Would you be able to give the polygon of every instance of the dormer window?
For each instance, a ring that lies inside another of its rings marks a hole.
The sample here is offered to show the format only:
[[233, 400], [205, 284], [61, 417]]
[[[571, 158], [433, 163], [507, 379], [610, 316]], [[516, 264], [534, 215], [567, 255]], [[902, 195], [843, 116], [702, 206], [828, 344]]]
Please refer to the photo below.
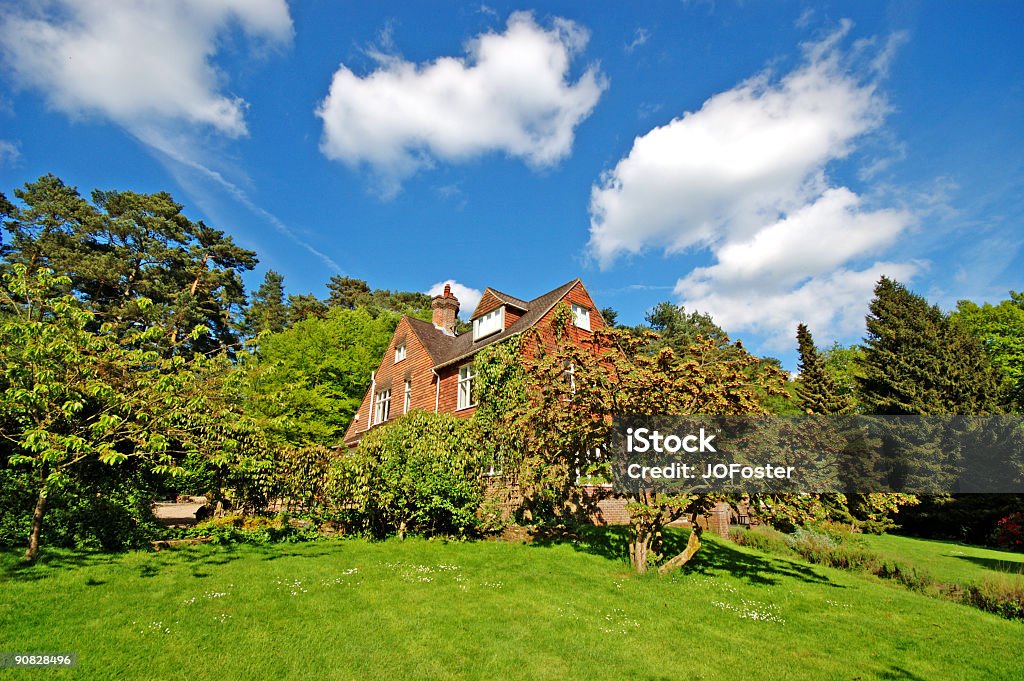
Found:
[[395, 351], [395, 358], [394, 362], [397, 364], [398, 363], [406, 358], [406, 345], [404, 342], [396, 346]]
[[501, 306], [496, 309], [481, 316], [473, 320], [473, 340], [476, 341], [501, 331], [504, 329], [504, 306]]
[[574, 325], [582, 329], [589, 331], [591, 330], [590, 319], [590, 310], [583, 306], [573, 303], [572, 302], [571, 307]]

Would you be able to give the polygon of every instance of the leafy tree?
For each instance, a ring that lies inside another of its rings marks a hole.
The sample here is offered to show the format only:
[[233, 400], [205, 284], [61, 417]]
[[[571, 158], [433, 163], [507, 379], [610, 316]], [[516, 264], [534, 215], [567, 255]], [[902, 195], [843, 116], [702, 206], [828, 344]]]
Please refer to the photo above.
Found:
[[[116, 333], [125, 334], [153, 322], [163, 330], [162, 337], [152, 337], [166, 352], [208, 352], [237, 343], [236, 323], [245, 299], [241, 273], [256, 266], [255, 253], [239, 247], [224, 232], [186, 218], [180, 205], [166, 192], [143, 194], [127, 191], [93, 191], [90, 202], [54, 175], [46, 175], [14, 192], [19, 202], [4, 224], [11, 240], [3, 246], [4, 270], [22, 264], [30, 274], [46, 267], [69, 279], [69, 289], [95, 316], [94, 326], [109, 324]], [[202, 333], [192, 332], [201, 325]]]
[[332, 445], [339, 442], [359, 405], [371, 374], [388, 345], [399, 319], [395, 313], [372, 314], [365, 308], [350, 309], [334, 308], [321, 319], [313, 317], [296, 323], [279, 333], [270, 333], [261, 337], [257, 354], [243, 358], [240, 374], [242, 398], [250, 415], [265, 424], [266, 431], [290, 447], [303, 447], [313, 444]]
[[413, 412], [386, 425], [373, 429], [364, 436], [353, 454], [344, 460], [343, 499], [356, 504], [370, 531], [381, 537], [395, 532], [402, 538], [410, 532], [438, 535], [465, 535], [473, 531], [478, 522], [476, 511], [483, 500], [482, 463], [484, 454], [477, 444], [472, 422], [452, 415]]
[[[700, 335], [681, 358], [668, 346], [653, 354], [645, 350], [655, 339], [653, 332], [640, 333], [614, 329], [597, 330], [581, 344], [569, 341], [566, 330], [571, 328], [571, 313], [564, 304], [557, 309], [551, 332], [555, 346], [546, 346], [538, 336], [527, 340], [522, 360], [526, 400], [511, 396], [504, 400], [510, 409], [502, 419], [506, 448], [504, 466], [521, 488], [527, 507], [548, 501], [567, 503], [570, 511], [581, 505], [581, 491], [575, 483], [576, 472], [602, 464], [599, 453], [611, 444], [611, 414], [659, 415], [763, 413], [757, 391], [781, 392], [783, 376], [758, 374], [756, 390], [750, 379], [755, 359], [733, 344], [734, 352], [721, 352], [721, 342]], [[631, 515], [630, 556], [633, 568], [642, 573], [661, 559], [663, 527], [689, 512], [695, 515], [708, 507], [713, 498], [684, 491], [669, 495], [640, 488], [630, 496], [628, 506]], [[700, 530], [696, 523], [686, 550], [661, 566], [662, 573], [684, 564], [700, 546]], [[514, 389], [519, 380], [514, 370], [491, 372], [513, 377], [506, 383]], [[495, 393], [482, 385], [481, 412]]]
[[1024, 407], [1024, 293], [1010, 291], [1010, 298], [995, 305], [986, 303], [980, 306], [968, 300], [959, 301], [956, 311], [952, 315], [952, 320], [961, 325], [972, 335], [980, 341], [986, 353], [1001, 375], [1007, 397], [1007, 405], [1019, 413]]
[[849, 404], [850, 413], [862, 413], [863, 409], [859, 401], [858, 392], [858, 377], [863, 376], [862, 367], [863, 348], [855, 344], [846, 347], [835, 341], [832, 346], [821, 353], [821, 358], [835, 385], [835, 393], [838, 398]]
[[245, 326], [248, 334], [255, 335], [265, 332], [277, 333], [283, 331], [287, 324], [289, 311], [285, 301], [284, 282], [284, 277], [271, 269], [266, 274], [262, 283], [254, 295], [245, 313]]
[[818, 353], [808, 327], [802, 323], [797, 326], [797, 338], [799, 350], [799, 374], [797, 392], [802, 409], [809, 414], [832, 415], [848, 413], [851, 407], [848, 401], [839, 394], [839, 390], [823, 359]]
[[[49, 497], [72, 487], [96, 466], [138, 462], [157, 473], [176, 473], [181, 456], [208, 447], [229, 451], [239, 444], [231, 435], [237, 420], [226, 414], [209, 382], [224, 372], [221, 359], [165, 357], [153, 349], [152, 340], [164, 331], [157, 325], [126, 334], [114, 334], [109, 323], [94, 331], [96, 316], [72, 295], [59, 293], [71, 283], [43, 268], [30, 275], [25, 264], [16, 264], [5, 276], [5, 286], [0, 293], [0, 303], [7, 315], [0, 323], [0, 434], [8, 465], [28, 472], [37, 497], [31, 521], [26, 560], [36, 559]], [[144, 298], [139, 301], [144, 312], [148, 306]]]

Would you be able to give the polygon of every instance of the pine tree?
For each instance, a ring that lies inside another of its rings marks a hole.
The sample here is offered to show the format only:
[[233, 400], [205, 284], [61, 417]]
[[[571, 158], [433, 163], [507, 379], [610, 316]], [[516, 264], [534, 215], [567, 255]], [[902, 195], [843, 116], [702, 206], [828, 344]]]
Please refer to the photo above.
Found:
[[277, 333], [283, 330], [287, 326], [288, 320], [288, 307], [285, 301], [284, 277], [271, 269], [266, 274], [263, 282], [253, 296], [252, 300], [245, 313], [245, 329], [251, 335], [255, 335], [265, 331]]
[[835, 380], [826, 367], [823, 357], [818, 354], [811, 333], [805, 324], [801, 323], [797, 328], [797, 337], [800, 358], [798, 364], [800, 373], [798, 378], [797, 393], [801, 406], [807, 414], [833, 415], [847, 413], [851, 410], [850, 401], [840, 394]]
[[863, 375], [857, 378], [862, 401], [868, 413], [882, 415], [998, 414], [998, 381], [995, 373], [979, 342], [921, 296], [913, 293], [900, 283], [883, 277], [876, 286], [867, 321], [867, 335], [862, 359]]

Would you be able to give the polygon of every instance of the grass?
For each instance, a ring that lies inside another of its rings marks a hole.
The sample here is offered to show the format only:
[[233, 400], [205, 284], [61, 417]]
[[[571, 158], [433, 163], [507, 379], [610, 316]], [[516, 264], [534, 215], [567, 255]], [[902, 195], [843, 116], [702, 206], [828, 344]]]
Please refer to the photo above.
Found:
[[[307, 544], [221, 547], [205, 546], [158, 553], [101, 554], [47, 551], [40, 566], [20, 568], [16, 553], [0, 554], [0, 652], [77, 652], [79, 668], [45, 672], [46, 676], [104, 679], [594, 678], [631, 679], [841, 678], [845, 679], [1022, 678], [1024, 666], [1019, 650], [1024, 625], [956, 604], [932, 599], [849, 573], [768, 555], [711, 539], [684, 572], [668, 578], [632, 576], [622, 558], [622, 532], [604, 529], [573, 541], [540, 542], [530, 545], [481, 542], [324, 540]], [[0, 678], [39, 678], [37, 671], [0, 669]]]
[[937, 580], [953, 583], [973, 584], [988, 580], [1008, 582], [1021, 579], [1018, 575], [1024, 575], [1024, 554], [963, 544], [951, 541], [929, 540], [893, 535], [862, 535], [861, 539], [868, 548], [882, 556], [901, 559], [923, 568]]

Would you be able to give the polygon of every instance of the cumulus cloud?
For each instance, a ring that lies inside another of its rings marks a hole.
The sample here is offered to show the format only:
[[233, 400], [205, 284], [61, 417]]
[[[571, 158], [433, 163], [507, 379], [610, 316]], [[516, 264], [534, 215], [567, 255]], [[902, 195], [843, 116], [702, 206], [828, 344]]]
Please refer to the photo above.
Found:
[[429, 63], [415, 64], [394, 56], [372, 53], [377, 62], [375, 71], [360, 77], [342, 63], [334, 75], [327, 95], [316, 110], [323, 123], [321, 150], [328, 158], [356, 167], [367, 166], [377, 174], [384, 195], [393, 195], [408, 176], [438, 160], [460, 162], [490, 152], [503, 152], [534, 167], [550, 166], [570, 153], [576, 126], [589, 116], [607, 84], [596, 64], [591, 66], [573, 83], [569, 74], [571, 62], [590, 38], [586, 29], [568, 20], [555, 18], [548, 29], [540, 26], [528, 12], [512, 13], [504, 33], [487, 32], [468, 41], [465, 57], [441, 57]]
[[292, 37], [292, 24], [285, 0], [183, 0], [177, 1], [41, 0], [27, 4], [0, 22], [0, 42], [5, 60], [17, 83], [43, 91], [50, 107], [70, 115], [100, 114], [130, 129], [144, 123], [177, 121], [208, 126], [232, 138], [246, 134], [243, 99], [222, 92], [225, 78], [209, 60], [218, 51], [218, 37], [236, 24], [250, 38], [267, 43], [287, 43]]
[[427, 292], [431, 296], [442, 295], [445, 285], [450, 285], [452, 294], [459, 300], [460, 310], [458, 315], [466, 320], [478, 304], [482, 296], [482, 291], [464, 285], [452, 279], [433, 284]]
[[[911, 211], [875, 206], [847, 187], [833, 186], [826, 172], [828, 164], [851, 154], [860, 138], [880, 127], [889, 108], [877, 87], [885, 59], [854, 59], [839, 48], [851, 24], [844, 22], [840, 29], [820, 42], [806, 44], [800, 65], [778, 78], [766, 71], [708, 99], [698, 111], [688, 113], [636, 139], [630, 152], [592, 188], [589, 253], [605, 268], [621, 257], [657, 249], [669, 254], [687, 250], [708, 250], [716, 261], [679, 279], [674, 291], [685, 306], [712, 313], [727, 329], [759, 331], [783, 347], [797, 321], [816, 321], [816, 331], [832, 333], [850, 328], [853, 319], [861, 319], [874, 280], [883, 273], [906, 278], [918, 270], [916, 264], [875, 262], [915, 221]], [[853, 51], [863, 58], [863, 42]]]

